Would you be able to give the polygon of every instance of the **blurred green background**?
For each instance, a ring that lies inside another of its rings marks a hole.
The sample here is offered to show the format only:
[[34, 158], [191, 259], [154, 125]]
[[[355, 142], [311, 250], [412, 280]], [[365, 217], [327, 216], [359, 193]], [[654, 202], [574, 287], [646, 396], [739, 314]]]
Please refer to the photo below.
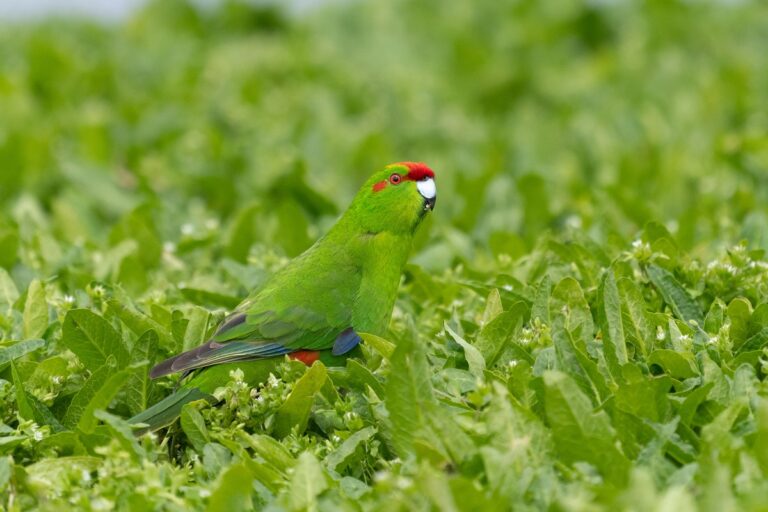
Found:
[[[319, 502], [328, 510], [510, 509], [535, 510], [764, 510], [768, 470], [767, 340], [768, 158], [768, 8], [764, 1], [497, 1], [275, 1], [155, 0], [122, 18], [0, 19], [0, 503], [10, 509], [220, 509], [225, 500], [303, 511]], [[193, 409], [169, 437], [134, 439], [124, 419], [170, 393], [173, 380], [147, 381], [146, 366], [199, 344], [247, 293], [327, 230], [371, 172], [402, 160], [424, 161], [437, 172], [438, 202], [420, 235], [386, 337], [396, 345], [364, 346], [367, 356], [332, 375], [333, 385], [304, 404], [313, 424], [279, 441], [272, 438], [275, 417], [303, 370], [284, 363], [260, 390], [230, 381], [222, 407]], [[269, 491], [250, 471], [283, 466]], [[251, 432], [278, 458], [238, 445]], [[83, 357], [80, 345], [104, 347], [100, 358]], [[91, 318], [90, 328], [73, 332], [77, 318]]]
[[543, 233], [581, 237], [625, 249], [648, 220], [663, 222], [683, 249], [703, 257], [745, 238], [755, 248], [768, 248], [768, 139], [768, 69], [765, 59], [768, 10], [763, 2], [626, 1], [327, 2], [287, 8], [279, 2], [195, 2], [152, 1], [123, 20], [109, 24], [61, 19], [2, 24], [0, 43], [0, 261], [22, 288], [34, 275], [59, 276], [64, 290], [80, 288], [94, 278], [121, 282], [133, 293], [145, 292], [161, 265], [192, 278], [199, 258], [244, 263], [261, 246], [290, 257], [300, 252], [331, 224], [369, 173], [392, 161], [423, 160], [437, 172], [439, 200], [429, 233], [423, 235], [414, 261], [434, 272], [461, 263], [481, 271], [502, 255], [512, 262], [529, 252]]

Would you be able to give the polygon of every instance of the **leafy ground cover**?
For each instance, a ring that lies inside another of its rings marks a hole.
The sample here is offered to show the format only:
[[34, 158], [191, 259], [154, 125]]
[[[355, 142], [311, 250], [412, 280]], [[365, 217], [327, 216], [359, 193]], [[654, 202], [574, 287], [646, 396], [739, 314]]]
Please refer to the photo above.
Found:
[[[498, 2], [487, 0], [445, 7], [444, 2], [350, 2], [293, 10], [269, 4], [223, 3], [202, 9], [180, 1], [155, 2], [114, 27], [64, 20], [3, 26], [0, 35], [0, 506], [5, 509], [184, 510], [196, 509], [451, 510], [765, 510], [768, 493], [768, 271], [768, 116], [764, 29], [768, 12], [759, 2]], [[201, 341], [240, 298], [326, 230], [368, 173], [389, 161], [424, 160], [437, 171], [439, 201], [407, 270], [388, 337], [367, 339], [363, 357], [338, 370], [287, 362], [262, 386], [252, 390], [235, 371], [218, 407], [188, 406], [172, 431], [135, 438], [124, 420], [170, 392], [174, 380], [148, 381], [148, 365]]]

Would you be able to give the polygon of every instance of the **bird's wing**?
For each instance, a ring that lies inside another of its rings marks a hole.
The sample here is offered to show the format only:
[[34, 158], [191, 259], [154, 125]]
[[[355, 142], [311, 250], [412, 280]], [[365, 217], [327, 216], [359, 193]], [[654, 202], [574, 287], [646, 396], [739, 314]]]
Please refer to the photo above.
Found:
[[332, 350], [333, 355], [341, 355], [353, 350], [362, 339], [347, 325], [334, 325], [323, 316], [307, 308], [294, 306], [279, 312], [273, 311], [250, 311], [237, 312], [226, 319], [209, 341], [195, 348], [164, 361], [153, 368], [149, 375], [154, 378], [173, 373], [193, 370], [199, 368], [225, 363], [274, 357], [302, 350]]

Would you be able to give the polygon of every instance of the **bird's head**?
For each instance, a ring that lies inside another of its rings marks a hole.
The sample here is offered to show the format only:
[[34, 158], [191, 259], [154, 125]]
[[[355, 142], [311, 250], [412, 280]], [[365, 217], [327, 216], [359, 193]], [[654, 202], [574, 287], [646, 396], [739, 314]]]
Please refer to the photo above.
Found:
[[372, 175], [359, 191], [350, 209], [355, 211], [355, 217], [359, 220], [361, 228], [370, 233], [389, 231], [401, 233], [414, 231], [426, 214], [433, 209], [436, 201], [436, 190], [433, 171], [423, 163], [409, 162], [402, 162], [389, 165]]

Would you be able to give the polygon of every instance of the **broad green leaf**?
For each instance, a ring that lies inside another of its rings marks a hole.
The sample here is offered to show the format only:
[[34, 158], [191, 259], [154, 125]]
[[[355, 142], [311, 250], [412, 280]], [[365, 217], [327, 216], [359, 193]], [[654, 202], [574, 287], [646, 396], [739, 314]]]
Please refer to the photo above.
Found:
[[146, 409], [149, 405], [149, 397], [153, 384], [148, 375], [149, 369], [149, 363], [154, 360], [154, 355], [157, 349], [159, 340], [157, 333], [152, 329], [146, 332], [136, 341], [130, 354], [131, 370], [125, 386], [125, 399], [131, 413], [135, 415]]
[[46, 299], [46, 294], [44, 285], [40, 280], [34, 279], [28, 287], [23, 316], [24, 337], [28, 339], [33, 338], [41, 338], [45, 332], [48, 326], [48, 305]]
[[594, 412], [590, 401], [579, 389], [568, 375], [555, 371], [549, 371], [544, 374], [545, 407], [547, 420], [552, 430], [553, 439], [558, 453], [565, 462], [570, 463], [587, 462], [595, 466], [606, 481], [618, 486], [623, 485], [627, 479], [630, 463], [617, 446], [616, 433], [611, 424], [608, 415], [603, 411]]
[[365, 386], [369, 386], [378, 397], [383, 399], [385, 396], [385, 390], [384, 386], [374, 375], [370, 370], [355, 360], [351, 358], [347, 360], [347, 369], [353, 380], [351, 384], [355, 384]]
[[608, 269], [605, 274], [598, 290], [598, 301], [599, 305], [598, 318], [602, 334], [602, 339], [604, 346], [604, 353], [607, 365], [614, 380], [621, 380], [621, 367], [628, 362], [621, 308], [621, 303], [618, 288], [612, 270]]
[[133, 307], [121, 303], [116, 300], [109, 300], [108, 305], [109, 311], [116, 315], [136, 336], [143, 336], [147, 331], [154, 330], [159, 337], [163, 347], [171, 351], [177, 351], [182, 348], [176, 345], [170, 333], [160, 324], [150, 317], [138, 311]]
[[15, 396], [20, 416], [26, 419], [33, 420], [35, 419], [34, 411], [30, 403], [21, 379], [18, 374], [16, 367], [12, 361], [11, 363], [11, 369], [15, 392]]
[[34, 396], [27, 393], [24, 387], [24, 383], [20, 377], [15, 364], [11, 361], [11, 370], [12, 378], [15, 390], [15, 396], [18, 408], [19, 415], [26, 419], [35, 421], [40, 426], [50, 426], [53, 432], [63, 431], [63, 427], [49, 409]]
[[646, 270], [648, 276], [666, 303], [670, 306], [677, 317], [687, 322], [692, 320], [697, 322], [699, 326], [704, 326], [704, 319], [698, 305], [668, 270], [655, 265], [649, 265]]
[[633, 281], [627, 278], [621, 278], [617, 283], [619, 291], [622, 309], [622, 322], [625, 334], [629, 339], [639, 350], [641, 356], [646, 356], [652, 342], [650, 324], [647, 315], [647, 305], [637, 284]]
[[64, 425], [70, 428], [74, 428], [77, 424], [91, 401], [109, 378], [116, 370], [114, 363], [114, 359], [109, 359], [106, 364], [91, 374], [90, 376], [71, 400], [62, 421]]
[[114, 439], [117, 439], [122, 447], [131, 457], [135, 462], [139, 462], [147, 457], [146, 451], [137, 441], [135, 434], [129, 423], [120, 417], [111, 414], [103, 410], [94, 410], [94, 417], [104, 422], [107, 428], [111, 433]]
[[768, 474], [768, 398], [761, 397], [756, 400], [755, 413], [754, 411], [757, 431], [755, 438], [755, 456], [764, 474]]
[[253, 490], [253, 484], [254, 476], [243, 462], [233, 465], [228, 468], [219, 477], [215, 489], [211, 495], [206, 509], [208, 512], [231, 511], [244, 511], [253, 509], [251, 497]]
[[272, 437], [261, 434], [248, 434], [242, 431], [238, 431], [237, 435], [247, 446], [253, 450], [255, 455], [269, 464], [283, 474], [287, 474], [288, 470], [295, 465], [296, 460], [284, 445]]
[[310, 452], [303, 452], [299, 457], [289, 484], [287, 491], [286, 501], [289, 510], [296, 511], [306, 510], [316, 508], [316, 503], [317, 497], [329, 487], [328, 482], [328, 478], [319, 462]]
[[13, 280], [5, 268], [0, 266], [0, 303], [9, 309], [10, 309], [19, 297], [19, 292]]
[[699, 374], [699, 372], [692, 354], [688, 353], [682, 353], [667, 349], [658, 349], [651, 353], [647, 361], [649, 366], [654, 364], [659, 366], [667, 373], [674, 378], [683, 379], [695, 376]]
[[728, 305], [727, 310], [727, 315], [730, 321], [729, 335], [735, 347], [739, 347], [744, 344], [749, 336], [749, 320], [753, 312], [751, 303], [746, 299], [742, 297], [734, 298]]
[[19, 341], [5, 348], [0, 348], [0, 366], [20, 358], [27, 354], [45, 346], [46, 344], [45, 340], [41, 339], [30, 339], [32, 340]]
[[315, 362], [297, 382], [285, 402], [281, 405], [276, 414], [274, 432], [279, 437], [284, 437], [290, 433], [292, 429], [296, 428], [297, 432], [301, 433], [305, 430], [314, 401], [315, 395], [322, 387], [327, 377], [326, 367], [321, 363]]
[[188, 403], [182, 407], [181, 411], [180, 422], [183, 431], [196, 450], [202, 451], [205, 444], [210, 443], [210, 437], [204, 419], [193, 403]]
[[4, 457], [0, 457], [0, 493], [5, 493], [5, 492], [12, 477], [13, 471], [13, 459], [9, 455]]
[[558, 369], [570, 375], [582, 390], [594, 399], [596, 403], [609, 394], [604, 379], [600, 373], [596, 363], [581, 351], [571, 335], [563, 326], [564, 318], [558, 315], [552, 326], [552, 336]]
[[183, 350], [186, 351], [203, 344], [206, 340], [209, 324], [211, 316], [209, 311], [196, 306], [191, 308], [187, 315], [189, 320], [184, 335], [184, 339]]
[[372, 347], [383, 356], [390, 359], [395, 349], [395, 344], [381, 337], [368, 333], [358, 333], [366, 344]]
[[536, 287], [534, 299], [531, 312], [531, 319], [540, 319], [543, 323], [548, 324], [550, 323], [550, 298], [552, 285], [549, 275], [545, 275]]
[[468, 363], [470, 372], [477, 378], [482, 378], [486, 367], [485, 361], [479, 350], [474, 346], [469, 343], [451, 329], [446, 321], [444, 328], [452, 338], [463, 348], [466, 361]]
[[485, 326], [503, 312], [503, 307], [500, 294], [498, 288], [493, 288], [486, 298], [486, 303], [481, 322], [481, 327]]
[[468, 455], [472, 448], [469, 439], [457, 426], [451, 417], [438, 406], [430, 380], [430, 368], [427, 362], [423, 347], [406, 336], [398, 345], [391, 359], [391, 368], [386, 387], [385, 405], [388, 412], [388, 433], [396, 451], [402, 458], [414, 453], [420, 453], [425, 456], [443, 458], [447, 456], [460, 460]]
[[555, 323], [558, 317], [563, 319], [565, 328], [571, 333], [579, 336], [577, 341], [581, 341], [580, 346], [583, 347], [594, 338], [594, 323], [590, 309], [580, 284], [574, 278], [566, 277], [559, 282], [552, 291], [549, 302], [551, 323]]
[[128, 352], [123, 344], [121, 335], [103, 318], [89, 310], [83, 309], [76, 309], [68, 312], [62, 327], [62, 344], [76, 354], [83, 364], [90, 370], [94, 370], [104, 365], [110, 356], [114, 357], [116, 365], [118, 370], [123, 368], [128, 364], [129, 358]]
[[80, 415], [75, 428], [85, 433], [92, 433], [96, 427], [97, 419], [94, 415], [95, 411], [99, 409], [106, 409], [120, 390], [126, 383], [129, 370], [125, 369], [116, 372], [112, 372], [110, 376], [106, 378], [98, 389], [90, 399]]
[[[489, 322], [484, 325], [478, 334], [475, 345], [480, 352], [487, 366], [491, 367], [498, 362], [502, 355], [510, 345], [515, 343], [516, 335], [522, 327], [524, 320], [524, 314], [528, 307], [522, 302], [517, 302], [508, 310], [497, 315]], [[515, 352], [529, 355], [523, 349]]]
[[336, 471], [339, 466], [343, 466], [349, 458], [353, 455], [360, 445], [372, 438], [378, 432], [375, 427], [369, 426], [357, 431], [348, 438], [334, 451], [327, 456], [324, 460], [326, 467], [332, 471]]
[[66, 456], [64, 457], [43, 459], [26, 467], [25, 471], [28, 476], [28, 484], [34, 489], [41, 491], [46, 491], [53, 488], [62, 489], [66, 487], [69, 476], [76, 472], [80, 474], [93, 472], [103, 465], [104, 461], [102, 457], [84, 456]]

